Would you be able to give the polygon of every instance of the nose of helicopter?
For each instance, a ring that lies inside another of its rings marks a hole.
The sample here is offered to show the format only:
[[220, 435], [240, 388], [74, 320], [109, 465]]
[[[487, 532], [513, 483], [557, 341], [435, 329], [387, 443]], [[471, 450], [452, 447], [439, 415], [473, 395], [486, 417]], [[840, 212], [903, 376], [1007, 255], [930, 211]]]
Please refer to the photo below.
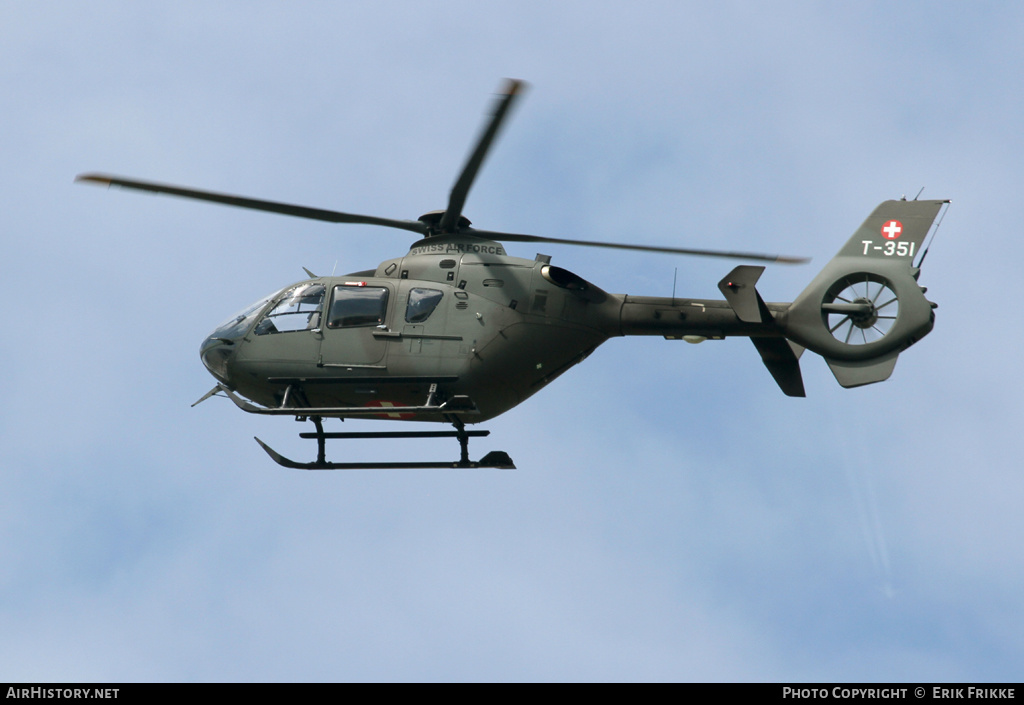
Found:
[[273, 294], [260, 300], [218, 326], [203, 342], [200, 347], [200, 356], [204, 365], [216, 379], [226, 385], [231, 386], [230, 363], [255, 318], [271, 299]]
[[230, 379], [228, 364], [236, 349], [236, 341], [231, 339], [220, 336], [216, 332], [204, 340], [200, 348], [200, 357], [207, 370], [220, 382], [230, 385]]

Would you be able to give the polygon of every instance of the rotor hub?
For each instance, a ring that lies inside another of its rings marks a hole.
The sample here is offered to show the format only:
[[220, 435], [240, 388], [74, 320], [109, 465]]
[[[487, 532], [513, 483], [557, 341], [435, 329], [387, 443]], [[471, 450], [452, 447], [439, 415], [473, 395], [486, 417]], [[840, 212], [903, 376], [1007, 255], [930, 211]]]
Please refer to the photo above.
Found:
[[[426, 235], [428, 237], [444, 234], [439, 229], [440, 223], [446, 212], [445, 210], [433, 210], [422, 215], [417, 219], [428, 227]], [[460, 214], [455, 232], [471, 226], [471, 221], [465, 216]]]
[[879, 318], [878, 310], [871, 299], [862, 296], [854, 299], [852, 303], [864, 305], [868, 307], [864, 310], [850, 313], [850, 319], [851, 323], [861, 329], [870, 329], [876, 324]]

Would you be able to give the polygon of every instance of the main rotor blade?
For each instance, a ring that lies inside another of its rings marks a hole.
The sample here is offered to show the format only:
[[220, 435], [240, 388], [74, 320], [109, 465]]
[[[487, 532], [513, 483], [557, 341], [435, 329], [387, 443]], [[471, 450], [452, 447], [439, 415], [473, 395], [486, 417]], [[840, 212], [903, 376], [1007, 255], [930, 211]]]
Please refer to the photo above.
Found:
[[466, 232], [475, 236], [494, 240], [514, 242], [546, 243], [653, 252], [662, 253], [739, 259], [788, 264], [801, 264], [809, 262], [809, 258], [742, 252], [654, 246], [565, 239], [530, 235], [477, 230], [471, 229]]
[[419, 221], [401, 220], [345, 213], [341, 212], [206, 191], [107, 175], [90, 173], [77, 176], [75, 182], [85, 182], [164, 194], [246, 208], [335, 223], [369, 224], [402, 229], [422, 234], [426, 232], [426, 225]]
[[522, 80], [506, 79], [498, 98], [495, 102], [490, 121], [480, 136], [474, 149], [464, 167], [451, 192], [448, 206], [439, 224], [439, 231], [450, 232], [458, 222], [469, 191], [493, 141], [514, 100], [524, 89], [526, 85]]

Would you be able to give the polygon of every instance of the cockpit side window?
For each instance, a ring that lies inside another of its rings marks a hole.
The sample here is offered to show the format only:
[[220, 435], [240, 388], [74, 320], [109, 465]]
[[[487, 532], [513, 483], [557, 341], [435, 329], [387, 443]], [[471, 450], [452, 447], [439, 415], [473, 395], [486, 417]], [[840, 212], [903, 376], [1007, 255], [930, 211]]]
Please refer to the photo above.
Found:
[[409, 291], [408, 302], [406, 310], [405, 319], [407, 323], [421, 323], [427, 320], [440, 302], [443, 296], [443, 292], [438, 290], [421, 288], [414, 288]]
[[320, 321], [320, 312], [325, 292], [324, 284], [304, 284], [290, 290], [270, 310], [256, 326], [254, 332], [258, 335], [300, 331], [318, 328]]
[[334, 287], [333, 296], [327, 322], [329, 328], [340, 328], [382, 325], [385, 319], [389, 293], [387, 288], [339, 285]]

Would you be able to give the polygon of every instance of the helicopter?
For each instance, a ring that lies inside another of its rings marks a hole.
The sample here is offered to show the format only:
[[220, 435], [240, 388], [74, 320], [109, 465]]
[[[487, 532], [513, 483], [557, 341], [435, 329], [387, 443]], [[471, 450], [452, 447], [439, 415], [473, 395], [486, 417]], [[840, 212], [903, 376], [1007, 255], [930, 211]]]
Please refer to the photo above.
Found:
[[[935, 308], [918, 282], [927, 237], [948, 200], [891, 200], [881, 203], [792, 303], [766, 303], [755, 287], [764, 265], [738, 264], [717, 283], [724, 300], [611, 294], [538, 253], [533, 260], [510, 256], [501, 242], [550, 243], [792, 264], [806, 259], [773, 255], [567, 239], [475, 229], [462, 213], [469, 191], [524, 82], [509, 79], [496, 96], [492, 110], [449, 195], [447, 208], [407, 220], [352, 214], [95, 173], [79, 174], [76, 181], [169, 195], [335, 223], [374, 225], [405, 230], [419, 236], [408, 252], [369, 269], [339, 276], [309, 276], [253, 303], [215, 329], [200, 345], [200, 358], [217, 384], [193, 405], [223, 395], [245, 412], [311, 421], [316, 431], [298, 435], [317, 441], [317, 460], [297, 463], [254, 438], [273, 460], [284, 467], [311, 470], [419, 468], [516, 468], [506, 451], [491, 451], [475, 462], [469, 459], [468, 439], [490, 433], [465, 427], [490, 420], [527, 400], [612, 337], [656, 336], [693, 343], [748, 336], [784, 395], [806, 396], [798, 359], [806, 349], [823, 356], [840, 385], [849, 389], [890, 378], [899, 354], [933, 330]], [[461, 452], [457, 462], [333, 462], [326, 459], [326, 440], [424, 438], [457, 437]], [[455, 430], [423, 431], [326, 432], [323, 419], [371, 418], [449, 424]]]

